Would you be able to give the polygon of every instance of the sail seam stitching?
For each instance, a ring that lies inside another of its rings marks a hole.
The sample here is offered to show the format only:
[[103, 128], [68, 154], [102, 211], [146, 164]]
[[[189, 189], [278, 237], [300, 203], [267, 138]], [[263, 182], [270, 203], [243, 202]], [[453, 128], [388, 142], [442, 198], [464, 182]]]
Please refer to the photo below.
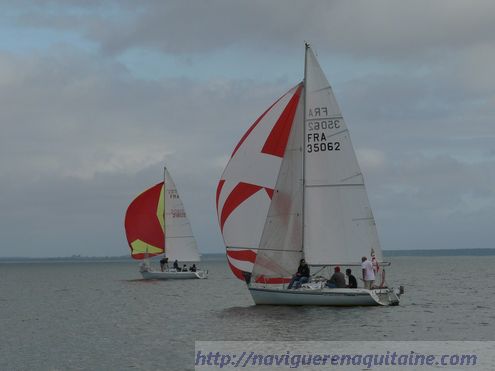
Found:
[[306, 121], [324, 120], [335, 119], [343, 119], [343, 116], [330, 116], [326, 117], [310, 118], [306, 118]]

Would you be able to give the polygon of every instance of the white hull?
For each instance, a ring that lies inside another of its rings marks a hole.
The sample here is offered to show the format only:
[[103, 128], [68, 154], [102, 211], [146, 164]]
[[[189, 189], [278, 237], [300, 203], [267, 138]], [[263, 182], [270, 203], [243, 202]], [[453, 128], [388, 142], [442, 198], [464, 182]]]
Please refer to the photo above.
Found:
[[374, 290], [358, 289], [340, 289], [336, 288], [332, 289], [328, 288], [314, 289], [280, 289], [270, 288], [250, 287], [248, 288], [256, 305], [307, 305], [330, 306], [378, 306], [399, 305], [399, 295], [392, 289], [378, 289]]
[[157, 271], [151, 271], [145, 270], [147, 271], [141, 271], [142, 277], [147, 280], [154, 279], [162, 280], [179, 279], [206, 279], [209, 272], [200, 270], [195, 272], [189, 272], [163, 271], [165, 272]]

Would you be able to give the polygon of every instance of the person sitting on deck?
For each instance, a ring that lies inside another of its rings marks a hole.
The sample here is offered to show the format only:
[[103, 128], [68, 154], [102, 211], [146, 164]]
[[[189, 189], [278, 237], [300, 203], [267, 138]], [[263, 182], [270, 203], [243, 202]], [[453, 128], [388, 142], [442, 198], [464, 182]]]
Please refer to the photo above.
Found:
[[179, 265], [177, 260], [175, 260], [173, 264], [173, 268], [177, 271], [180, 271]]
[[187, 267], [185, 263], [182, 268], [182, 272], [187, 272], [187, 270], [188, 272]]
[[160, 267], [162, 272], [163, 272], [165, 267], [166, 265], [168, 269], [168, 258], [164, 257], [160, 260]]
[[304, 283], [308, 282], [309, 281], [310, 273], [310, 269], [306, 262], [305, 263], [305, 259], [301, 259], [300, 262], [297, 272], [292, 278], [288, 286], [288, 289], [293, 289], [291, 288], [295, 285], [294, 289], [299, 287]]
[[346, 286], [349, 288], [357, 288], [357, 281], [355, 277], [355, 276], [352, 275], [352, 272], [350, 268], [346, 269], [346, 275], [348, 276], [348, 280], [349, 284]]
[[332, 288], [344, 288], [346, 287], [345, 278], [344, 274], [340, 271], [340, 267], [336, 266], [334, 269], [334, 273], [326, 283], [327, 287]]
[[189, 270], [192, 272], [196, 272], [197, 270], [196, 266], [194, 263], [190, 268]]

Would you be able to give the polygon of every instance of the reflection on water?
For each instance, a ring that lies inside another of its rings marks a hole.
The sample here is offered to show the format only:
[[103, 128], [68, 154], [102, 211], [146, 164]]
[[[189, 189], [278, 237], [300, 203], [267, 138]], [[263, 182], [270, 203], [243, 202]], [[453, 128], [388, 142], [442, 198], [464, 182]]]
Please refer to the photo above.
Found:
[[224, 262], [208, 262], [209, 280], [159, 281], [141, 281], [136, 263], [72, 263], [0, 264], [0, 325], [2, 329], [0, 352], [0, 369], [37, 370], [64, 369], [146, 370], [169, 369], [192, 369], [194, 340], [363, 340], [363, 334], [370, 340], [494, 340], [495, 264], [495, 257], [478, 257], [394, 257], [386, 275], [388, 282], [406, 286], [406, 293], [399, 307], [364, 307], [352, 308], [255, 306], [243, 282], [233, 278]]

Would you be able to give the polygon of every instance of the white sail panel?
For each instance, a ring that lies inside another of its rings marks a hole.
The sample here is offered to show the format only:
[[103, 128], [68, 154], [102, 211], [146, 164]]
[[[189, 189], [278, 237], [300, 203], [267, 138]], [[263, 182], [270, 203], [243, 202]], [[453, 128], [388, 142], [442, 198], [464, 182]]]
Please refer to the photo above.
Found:
[[253, 270], [253, 276], [256, 281], [269, 281], [275, 278], [290, 278], [297, 268], [302, 255], [302, 199], [303, 195], [302, 162], [303, 103], [301, 99], [296, 113], [280, 170], [264, 228], [258, 252]]
[[[341, 112], [330, 85], [325, 75], [321, 69], [317, 60], [311, 48], [308, 46], [306, 54], [306, 71], [305, 78], [306, 100], [306, 120], [314, 120], [326, 118], [328, 119], [334, 118], [338, 119], [342, 117]], [[347, 129], [343, 122], [340, 127], [336, 127], [334, 131], [336, 132]]]
[[253, 223], [250, 228], [246, 228], [243, 222], [247, 215], [256, 215], [261, 212], [259, 211], [260, 205], [270, 205], [270, 198], [265, 189], [261, 188], [250, 197], [243, 202], [241, 207], [236, 208], [229, 216], [226, 220], [224, 225], [223, 232], [224, 241], [227, 247], [233, 247], [237, 248], [242, 247], [247, 248], [245, 247], [257, 248], [257, 245], [252, 245], [253, 241], [253, 235], [257, 236], [261, 236], [263, 229], [263, 223]]
[[314, 187], [306, 188], [305, 204], [307, 212], [305, 216], [305, 243], [304, 248], [306, 260], [311, 264], [354, 264], [359, 263], [362, 256], [369, 257], [372, 247], [378, 260], [382, 259], [375, 223], [368, 201], [364, 185], [351, 186], [347, 185], [332, 187]]
[[309, 186], [324, 185], [342, 185], [347, 184], [351, 185], [360, 184], [364, 184], [363, 177], [358, 164], [348, 131], [340, 132], [331, 136], [325, 135], [325, 131], [321, 130], [317, 132], [311, 131], [306, 133], [305, 140], [306, 159], [305, 180], [305, 184]]
[[165, 239], [165, 253], [170, 261], [178, 260], [179, 261], [195, 262], [200, 261], [200, 254], [195, 239], [193, 235], [191, 226], [186, 214], [184, 207], [174, 182], [166, 168], [165, 170], [164, 181]]
[[311, 264], [348, 264], [359, 263], [362, 256], [369, 256], [373, 247], [378, 259], [381, 259], [381, 250], [374, 220], [366, 193], [362, 176], [345, 122], [331, 88], [312, 51], [308, 46], [306, 57], [306, 72], [305, 76], [306, 100], [304, 146], [305, 150], [304, 170], [305, 178], [304, 221], [304, 251], [306, 260]]
[[362, 184], [363, 182], [360, 169], [354, 152], [346, 125], [330, 85], [322, 71], [310, 47], [306, 54], [306, 117], [305, 140], [305, 185], [346, 184]]

